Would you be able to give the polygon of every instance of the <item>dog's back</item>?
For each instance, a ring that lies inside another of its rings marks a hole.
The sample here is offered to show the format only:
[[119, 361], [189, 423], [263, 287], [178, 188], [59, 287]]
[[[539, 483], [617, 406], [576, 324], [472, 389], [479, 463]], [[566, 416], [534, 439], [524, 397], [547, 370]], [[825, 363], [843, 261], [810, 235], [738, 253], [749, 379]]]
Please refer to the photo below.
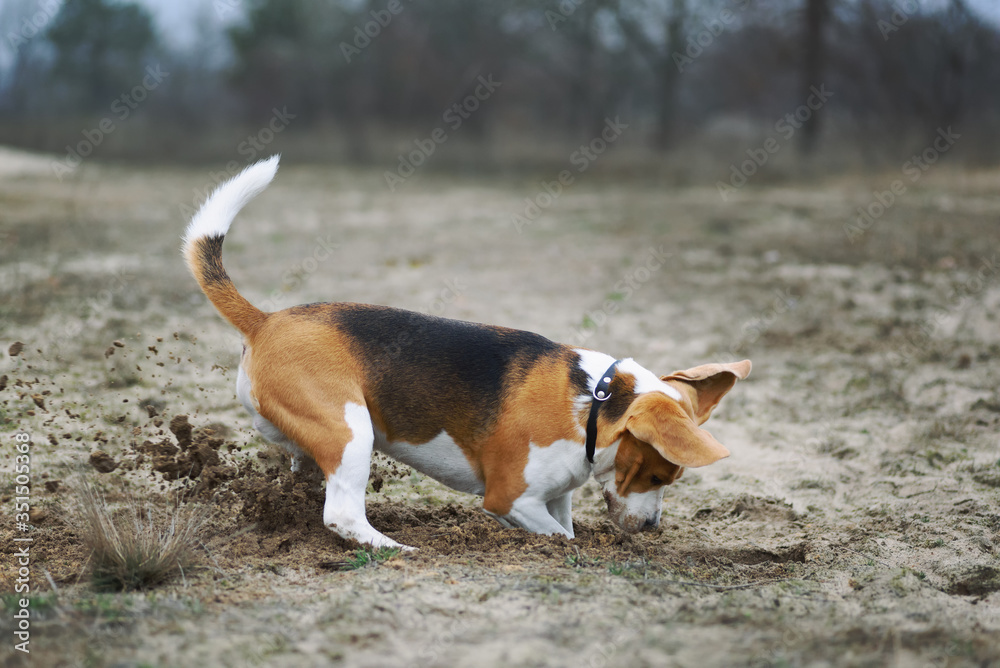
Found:
[[[339, 383], [359, 386], [377, 428], [392, 442], [425, 443], [445, 431], [464, 447], [473, 448], [493, 434], [509, 402], [517, 400], [533, 376], [543, 376], [549, 392], [559, 385], [574, 396], [587, 395], [588, 377], [578, 363], [579, 353], [540, 335], [519, 330], [443, 318], [385, 306], [349, 303], [319, 303], [297, 306], [274, 313], [247, 337], [248, 355], [260, 354], [270, 360], [288, 355], [310, 360], [313, 366], [325, 366], [340, 379]], [[353, 366], [339, 359], [346, 348]], [[267, 372], [256, 368], [258, 377]]]

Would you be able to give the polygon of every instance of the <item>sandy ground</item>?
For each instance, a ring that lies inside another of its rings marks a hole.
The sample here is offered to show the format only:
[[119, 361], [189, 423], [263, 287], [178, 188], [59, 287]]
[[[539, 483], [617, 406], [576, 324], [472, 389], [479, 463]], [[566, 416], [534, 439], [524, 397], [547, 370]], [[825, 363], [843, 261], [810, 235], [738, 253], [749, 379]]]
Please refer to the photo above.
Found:
[[[238, 218], [224, 250], [227, 268], [245, 295], [271, 310], [309, 301], [349, 300], [384, 304], [521, 328], [625, 357], [663, 373], [711, 361], [752, 358], [754, 373], [731, 392], [708, 425], [733, 456], [706, 469], [690, 470], [667, 491], [659, 530], [624, 536], [611, 525], [593, 482], [576, 491], [574, 541], [503, 529], [481, 514], [476, 498], [457, 494], [414, 472], [379, 461], [368, 507], [373, 526], [420, 550], [360, 569], [340, 570], [358, 550], [322, 528], [316, 481], [284, 473], [282, 456], [254, 436], [234, 393], [239, 336], [217, 317], [183, 267], [177, 250], [186, 215], [214, 182], [210, 172], [86, 165], [61, 183], [47, 174], [44, 157], [0, 154], [0, 412], [3, 592], [16, 588], [16, 536], [31, 535], [31, 657], [13, 650], [15, 595], [3, 596], [1, 666], [542, 666], [983, 666], [1000, 664], [1000, 172], [930, 171], [864, 230], [844, 230], [900, 174], [877, 174], [799, 186], [746, 187], [723, 201], [714, 187], [669, 189], [648, 178], [615, 180], [588, 172], [518, 231], [512, 220], [555, 174], [499, 179], [451, 178], [421, 173], [390, 194], [380, 174], [285, 164], [274, 185]], [[115, 502], [128, 489], [165, 506], [182, 496], [215, 509], [197, 567], [165, 585], [142, 593], [100, 594], [90, 587], [73, 500], [84, 476]], [[176, 443], [168, 424], [186, 414], [208, 461], [238, 473], [197, 489], [200, 480], [165, 480], [147, 443]], [[31, 433], [31, 532], [14, 528], [14, 434]], [[87, 462], [99, 449], [120, 465], [111, 473], [97, 473]], [[16, 340], [25, 343], [17, 357], [6, 353]]]

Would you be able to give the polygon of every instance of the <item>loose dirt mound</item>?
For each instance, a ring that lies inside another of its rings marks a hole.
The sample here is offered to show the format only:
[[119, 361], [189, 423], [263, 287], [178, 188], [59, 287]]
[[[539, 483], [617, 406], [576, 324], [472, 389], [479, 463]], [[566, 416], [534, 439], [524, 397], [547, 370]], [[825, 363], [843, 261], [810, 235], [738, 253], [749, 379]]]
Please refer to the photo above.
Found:
[[[307, 465], [294, 474], [285, 459], [280, 466], [266, 463], [261, 455], [249, 456], [234, 442], [215, 436], [215, 429], [191, 425], [189, 416], [181, 414], [171, 417], [167, 433], [161, 428], [165, 420], [157, 414], [148, 425], [156, 437], [132, 441], [130, 450], [116, 464], [129, 471], [157, 476], [168, 495], [187, 503], [212, 502], [219, 510], [213, 522], [213, 547], [225, 561], [268, 560], [286, 566], [322, 568], [324, 561], [342, 558], [362, 546], [335, 535], [322, 524], [324, 490], [322, 474], [316, 467]], [[576, 538], [572, 541], [560, 536], [541, 536], [518, 529], [506, 529], [483, 513], [471, 496], [469, 505], [449, 504], [430, 507], [417, 503], [369, 502], [367, 512], [372, 525], [397, 541], [420, 549], [419, 558], [460, 562], [472, 560], [479, 564], [500, 567], [511, 562], [586, 560], [590, 563], [642, 560], [670, 555], [658, 533], [624, 534], [603, 519], [595, 524], [576, 522]], [[375, 462], [369, 479], [373, 489], [379, 488], [388, 480], [404, 478], [409, 471], [394, 463]], [[785, 557], [765, 554], [735, 559], [739, 563], [782, 562]], [[105, 456], [91, 462], [98, 471], [107, 471]], [[673, 557], [680, 562], [704, 555], [678, 554]], [[743, 505], [756, 503], [749, 497], [740, 501]]]

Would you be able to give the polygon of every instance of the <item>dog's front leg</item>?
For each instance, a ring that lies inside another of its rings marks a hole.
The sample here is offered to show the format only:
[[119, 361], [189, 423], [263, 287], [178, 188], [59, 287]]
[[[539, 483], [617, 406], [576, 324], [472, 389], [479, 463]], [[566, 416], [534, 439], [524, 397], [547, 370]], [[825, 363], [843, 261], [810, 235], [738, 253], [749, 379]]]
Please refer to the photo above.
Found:
[[502, 515], [486, 510], [485, 512], [495, 518], [503, 525], [509, 527], [519, 527], [535, 533], [546, 535], [563, 535], [569, 538], [573, 537], [572, 527], [568, 530], [550, 514], [545, 501], [533, 497], [521, 496], [513, 502], [509, 512]]
[[574, 538], [574, 533], [572, 521], [572, 490], [561, 496], [551, 500], [546, 503], [546, 507], [550, 515], [565, 528], [569, 538]]

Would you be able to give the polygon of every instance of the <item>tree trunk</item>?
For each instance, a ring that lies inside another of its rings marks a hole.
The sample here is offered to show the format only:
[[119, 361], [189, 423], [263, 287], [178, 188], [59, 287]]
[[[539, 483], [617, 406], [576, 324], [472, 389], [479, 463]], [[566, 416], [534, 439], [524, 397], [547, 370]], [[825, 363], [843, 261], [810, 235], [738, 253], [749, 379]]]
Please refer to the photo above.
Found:
[[[825, 49], [823, 39], [823, 28], [829, 13], [829, 0], [805, 0], [806, 4], [805, 8], [802, 50], [803, 55], [800, 103], [804, 103], [812, 93], [811, 88], [822, 86], [825, 62]], [[800, 152], [806, 156], [812, 156], [822, 129], [823, 109], [816, 109], [810, 120], [803, 125], [799, 147]]]
[[680, 49], [687, 12], [686, 0], [673, 0], [673, 8], [666, 27], [667, 43], [660, 66], [660, 83], [658, 124], [656, 138], [657, 150], [664, 151], [670, 147], [676, 119], [677, 95], [679, 72], [671, 54]]

